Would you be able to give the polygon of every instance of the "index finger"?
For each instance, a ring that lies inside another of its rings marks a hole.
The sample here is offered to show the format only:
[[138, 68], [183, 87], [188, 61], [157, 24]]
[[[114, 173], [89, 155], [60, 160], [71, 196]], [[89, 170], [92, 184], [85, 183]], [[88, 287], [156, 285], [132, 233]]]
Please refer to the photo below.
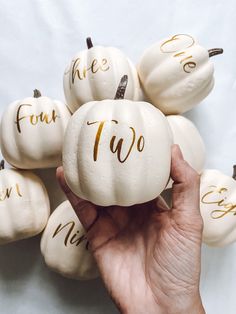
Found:
[[199, 193], [200, 187], [200, 176], [184, 159], [180, 149], [178, 145], [173, 145], [172, 149], [171, 170], [171, 177], [174, 182], [172, 188], [172, 204], [173, 210], [178, 210], [178, 212], [188, 213], [195, 213], [200, 214], [199, 204], [200, 192]]

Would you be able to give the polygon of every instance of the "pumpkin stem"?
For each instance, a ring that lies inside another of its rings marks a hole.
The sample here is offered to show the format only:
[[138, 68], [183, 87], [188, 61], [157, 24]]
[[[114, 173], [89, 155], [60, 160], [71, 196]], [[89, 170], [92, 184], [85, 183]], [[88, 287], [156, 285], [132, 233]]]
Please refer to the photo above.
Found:
[[35, 89], [34, 92], [33, 98], [34, 96], [34, 98], [38, 98], [41, 97], [41, 94], [39, 90]]
[[93, 47], [93, 43], [92, 42], [91, 37], [87, 37], [89, 38], [86, 38], [87, 48], [89, 49]]
[[236, 165], [234, 165], [233, 168], [233, 175], [232, 177], [235, 181], [236, 179]]
[[5, 161], [3, 160], [1, 160], [0, 165], [0, 170], [3, 170], [5, 167]]
[[128, 81], [128, 75], [124, 75], [121, 79], [117, 90], [116, 93], [114, 100], [115, 98], [115, 100], [120, 99], [124, 99], [124, 96], [126, 89]]
[[210, 49], [208, 50], [209, 56], [210, 57], [220, 54], [224, 53], [223, 52], [223, 49], [221, 48], [212, 48], [214, 49]]

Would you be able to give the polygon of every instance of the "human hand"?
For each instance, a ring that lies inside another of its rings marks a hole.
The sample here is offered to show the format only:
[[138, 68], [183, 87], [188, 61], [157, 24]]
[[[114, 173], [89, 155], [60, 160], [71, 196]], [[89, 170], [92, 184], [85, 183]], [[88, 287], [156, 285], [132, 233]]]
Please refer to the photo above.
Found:
[[100, 207], [79, 198], [70, 190], [65, 181], [62, 166], [57, 171], [57, 176], [61, 186], [67, 196], [86, 231], [91, 250], [97, 262], [101, 276], [110, 295], [122, 313], [147, 314], [169, 313], [178, 314], [198, 314], [205, 313], [203, 308], [199, 291], [201, 244], [203, 224], [199, 209], [199, 175], [184, 161], [178, 145], [173, 145], [172, 150], [171, 175], [174, 182], [172, 190], [172, 208], [169, 208], [161, 197], [149, 202], [129, 207], [112, 206], [108, 207]]

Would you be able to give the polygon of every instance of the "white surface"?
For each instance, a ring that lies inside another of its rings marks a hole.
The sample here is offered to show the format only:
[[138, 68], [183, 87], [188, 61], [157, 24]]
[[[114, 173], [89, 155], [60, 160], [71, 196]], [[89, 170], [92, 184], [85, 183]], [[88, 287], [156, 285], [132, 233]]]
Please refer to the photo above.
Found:
[[[136, 63], [145, 48], [157, 40], [172, 34], [187, 32], [198, 38], [199, 42], [207, 47], [224, 47], [224, 55], [214, 58], [216, 83], [213, 91], [203, 103], [186, 115], [197, 125], [205, 141], [207, 150], [207, 166], [217, 168], [227, 174], [231, 174], [232, 166], [235, 161], [236, 119], [236, 63], [235, 59], [236, 45], [234, 30], [236, 26], [236, 4], [234, 0], [222, 1], [187, 0], [163, 1], [124, 0], [116, 1], [67, 0], [54, 1], [0, 0], [0, 36], [1, 40], [0, 59], [0, 68], [1, 78], [0, 82], [1, 110], [12, 101], [31, 95], [34, 88], [40, 89], [44, 95], [63, 100], [62, 78], [64, 69], [71, 57], [79, 50], [85, 48], [85, 38], [91, 34], [95, 44], [113, 45], [123, 50]], [[92, 282], [75, 282], [61, 278], [47, 270], [42, 261], [39, 251], [39, 242], [37, 238], [0, 248], [0, 310], [1, 314], [82, 313], [116, 313], [99, 279]], [[223, 249], [203, 248], [201, 290], [205, 307], [208, 314], [234, 314], [236, 310], [235, 292], [236, 280], [236, 244]]]

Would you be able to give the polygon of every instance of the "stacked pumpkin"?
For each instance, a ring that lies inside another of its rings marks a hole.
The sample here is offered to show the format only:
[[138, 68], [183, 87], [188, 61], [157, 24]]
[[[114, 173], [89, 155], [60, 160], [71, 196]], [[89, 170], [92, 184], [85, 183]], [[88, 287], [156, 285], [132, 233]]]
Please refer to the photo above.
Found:
[[[165, 39], [154, 45], [145, 52], [138, 65], [137, 70], [130, 60], [117, 48], [93, 46], [91, 39], [87, 39], [87, 49], [78, 53], [66, 69], [64, 75], [64, 89], [67, 105], [42, 96], [38, 90], [34, 90], [34, 96], [10, 104], [3, 115], [1, 125], [1, 149], [4, 157], [14, 168], [0, 171], [1, 196], [0, 223], [0, 243], [6, 243], [33, 236], [45, 229], [41, 241], [41, 251], [48, 266], [66, 277], [81, 279], [88, 279], [96, 277], [98, 273], [88, 245], [84, 231], [68, 200], [61, 203], [50, 216], [49, 198], [42, 180], [31, 170], [58, 167], [63, 163], [65, 178], [72, 191], [80, 197], [102, 206], [118, 205], [127, 206], [145, 202], [155, 198], [166, 188], [170, 188], [171, 144], [176, 143], [180, 145], [185, 159], [201, 174], [204, 168], [205, 150], [200, 134], [192, 122], [179, 114], [189, 110], [209, 94], [214, 85], [213, 66], [209, 59], [212, 55], [223, 53], [222, 49], [207, 50], [197, 44], [193, 36], [182, 34]], [[212, 175], [211, 170], [205, 170], [202, 181], [201, 209], [205, 223], [205, 238], [208, 243], [215, 244], [215, 217], [212, 213], [212, 204], [219, 207], [218, 217], [227, 217], [227, 222], [219, 221], [217, 226], [220, 242], [224, 244], [223, 235], [233, 228], [232, 216], [222, 214], [222, 208], [229, 207], [229, 203], [219, 200], [214, 193], [219, 193], [221, 186], [213, 176], [222, 178], [217, 172]], [[232, 181], [221, 178], [225, 188], [224, 193], [231, 193]], [[234, 237], [231, 233], [226, 242], [231, 242]]]

